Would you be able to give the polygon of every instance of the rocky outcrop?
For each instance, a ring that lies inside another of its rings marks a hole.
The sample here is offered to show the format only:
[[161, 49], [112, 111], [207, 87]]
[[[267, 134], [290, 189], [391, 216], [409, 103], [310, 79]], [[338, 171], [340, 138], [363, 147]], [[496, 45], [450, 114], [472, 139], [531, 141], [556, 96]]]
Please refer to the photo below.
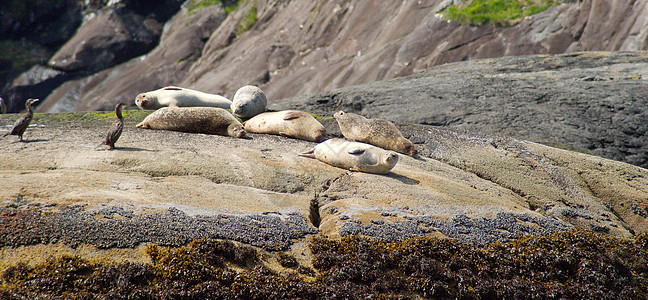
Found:
[[[648, 46], [648, 36], [641, 30], [647, 25], [648, 5], [642, 1], [610, 1], [599, 0], [569, 1], [523, 20], [512, 27], [494, 27], [490, 25], [471, 27], [447, 20], [439, 13], [451, 2], [438, 0], [375, 3], [367, 0], [333, 1], [245, 1], [222, 22], [211, 23], [213, 27], [198, 26], [186, 34], [201, 36], [200, 42], [194, 42], [187, 57], [174, 60], [165, 57], [156, 61], [171, 69], [177, 64], [187, 65], [176, 75], [149, 76], [155, 68], [131, 68], [135, 64], [156, 52], [174, 52], [177, 44], [164, 40], [174, 35], [168, 31], [150, 55], [137, 58], [94, 75], [66, 83], [58, 90], [44, 89], [40, 94], [49, 95], [46, 106], [40, 111], [87, 110], [106, 109], [125, 99], [130, 100], [146, 86], [160, 87], [168, 83], [231, 97], [238, 88], [249, 83], [260, 85], [271, 100], [318, 92], [330, 89], [413, 74], [435, 65], [463, 60], [527, 54], [552, 54], [577, 51], [645, 50]], [[166, 31], [192, 24], [194, 14], [212, 13], [211, 18], [219, 18], [220, 10], [187, 2], [177, 16], [166, 23]], [[37, 89], [17, 81], [7, 90], [5, 98], [17, 103], [16, 108]], [[70, 55], [93, 22], [88, 21], [62, 50]], [[143, 12], [153, 12], [153, 7], [137, 10], [138, 20], [148, 18]], [[102, 95], [119, 89], [121, 94], [99, 100], [96, 95]], [[11, 92], [22, 87], [29, 92], [18, 94]], [[88, 49], [98, 49], [103, 46], [87, 44]], [[68, 91], [73, 91], [75, 102], [70, 101]], [[118, 62], [125, 58], [116, 55], [114, 61]], [[251, 27], [249, 16], [256, 16]], [[120, 37], [116, 32], [109, 40]], [[124, 78], [118, 81], [110, 80], [115, 77]]]
[[[418, 144], [420, 157], [402, 156], [394, 169], [386, 175], [349, 172], [297, 154], [314, 147], [314, 143], [277, 136], [251, 134], [249, 139], [241, 139], [219, 136], [139, 129], [133, 127], [148, 113], [139, 111], [126, 111], [127, 125], [115, 150], [96, 149], [113, 119], [112, 114], [67, 114], [37, 115], [25, 135], [26, 144], [7, 138], [0, 140], [0, 215], [7, 226], [0, 226], [4, 257], [32, 257], [47, 247], [70, 253], [89, 255], [105, 255], [115, 248], [138, 250], [138, 245], [149, 243], [178, 246], [197, 238], [214, 238], [231, 240], [269, 250], [290, 250], [300, 259], [310, 259], [303, 243], [314, 236], [338, 237], [355, 234], [386, 239], [400, 239], [419, 236], [447, 237], [478, 245], [520, 236], [570, 230], [575, 226], [625, 239], [648, 230], [648, 170], [628, 164], [512, 138], [456, 131], [434, 126], [409, 124], [399, 126], [404, 134]], [[323, 118], [331, 137], [340, 135], [333, 120]], [[1, 115], [0, 122], [9, 125], [19, 115]]]
[[[26, 2], [21, 5], [39, 7], [32, 9], [34, 14], [42, 13], [43, 18], [33, 20], [32, 10], [23, 19], [8, 18], [6, 24], [1, 24], [4, 35], [0, 37], [16, 40], [25, 39], [46, 48], [56, 47], [48, 62], [44, 61], [13, 79], [8, 88], [4, 89], [4, 93], [9, 100], [9, 111], [20, 111], [26, 99], [31, 98], [44, 99], [56, 89], [64, 85], [69, 86], [71, 82], [75, 82], [99, 71], [108, 69], [118, 64], [148, 52], [157, 45], [162, 29], [162, 24], [177, 11], [181, 3], [175, 0], [161, 1], [153, 4], [137, 1], [120, 1], [104, 8], [106, 4], [92, 1], [82, 4], [76, 1], [60, 1], [55, 4], [41, 5], [37, 3]], [[72, 104], [76, 104], [78, 97], [71, 104], [69, 98], [64, 97], [60, 92], [55, 94], [61, 99], [59, 107], [68, 107]], [[7, 13], [16, 13], [25, 7], [14, 7]], [[74, 33], [83, 18], [83, 25]], [[76, 89], [77, 96], [84, 91]], [[54, 20], [49, 19], [50, 14], [55, 16]], [[49, 7], [50, 11], [40, 11]]]
[[550, 145], [567, 147], [648, 168], [648, 144], [645, 138], [648, 134], [648, 88], [648, 52], [583, 52], [573, 54], [508, 57], [456, 63], [435, 67], [416, 75], [339, 89], [275, 102], [269, 108], [276, 109], [296, 108], [329, 115], [338, 110], [358, 113], [373, 118], [384, 118], [392, 121], [434, 125], [520, 138]]

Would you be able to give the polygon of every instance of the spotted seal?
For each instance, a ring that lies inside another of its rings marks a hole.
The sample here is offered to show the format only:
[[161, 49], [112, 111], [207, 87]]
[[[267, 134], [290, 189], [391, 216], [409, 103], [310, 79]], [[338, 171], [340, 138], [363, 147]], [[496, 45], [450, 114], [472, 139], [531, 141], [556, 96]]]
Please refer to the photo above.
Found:
[[290, 110], [284, 111], [268, 112], [257, 115], [243, 123], [245, 130], [252, 133], [272, 134], [285, 136], [293, 138], [316, 142], [320, 142], [324, 140], [326, 135], [326, 131], [323, 125], [319, 122], [310, 114], [302, 111]]
[[385, 149], [392, 150], [405, 154], [415, 156], [418, 152], [413, 143], [404, 137], [395, 125], [389, 121], [381, 119], [368, 119], [360, 115], [352, 113], [346, 113], [342, 111], [338, 111], [333, 115], [337, 122], [343, 135], [348, 139], [371, 144]]
[[216, 107], [225, 109], [230, 108], [232, 101], [222, 96], [214, 94], [210, 94], [190, 89], [172, 86], [168, 86], [160, 89], [138, 94], [135, 100], [135, 104], [141, 109], [150, 110], [155, 110], [164, 107]]
[[378, 147], [364, 143], [350, 141], [343, 139], [336, 138], [327, 140], [317, 145], [311, 150], [300, 154], [300, 156], [315, 158], [328, 164], [341, 168], [356, 171], [379, 174], [386, 174], [395, 166], [398, 160], [398, 154], [392, 151], [382, 149]]
[[221, 108], [207, 107], [197, 107], [175, 108], [168, 107], [159, 109], [149, 115], [140, 123], [135, 126], [139, 128], [177, 131], [195, 133], [215, 134], [240, 138], [246, 135], [243, 125], [230, 113], [226, 110]]

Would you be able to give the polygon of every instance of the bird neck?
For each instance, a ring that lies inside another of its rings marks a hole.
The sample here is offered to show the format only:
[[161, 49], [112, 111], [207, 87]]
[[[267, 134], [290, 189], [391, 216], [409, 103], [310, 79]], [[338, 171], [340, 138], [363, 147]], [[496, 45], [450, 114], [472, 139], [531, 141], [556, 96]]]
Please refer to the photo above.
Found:
[[115, 113], [117, 117], [119, 120], [123, 120], [122, 111], [122, 110], [121, 106], [117, 106], [115, 109]]

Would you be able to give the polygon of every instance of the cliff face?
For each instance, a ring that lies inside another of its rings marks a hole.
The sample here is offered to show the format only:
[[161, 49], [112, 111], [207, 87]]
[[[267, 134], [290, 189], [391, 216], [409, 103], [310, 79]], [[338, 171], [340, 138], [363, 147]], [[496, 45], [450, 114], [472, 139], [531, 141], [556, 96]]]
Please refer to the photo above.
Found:
[[[489, 26], [471, 27], [448, 21], [437, 14], [450, 3], [442, 0], [376, 2], [364, 0], [326, 1], [245, 1], [228, 15], [220, 5], [203, 7], [189, 1], [168, 21], [156, 16], [162, 13], [134, 5], [138, 1], [126, 1], [98, 10], [95, 16], [87, 19], [72, 38], [43, 66], [35, 68], [17, 78], [3, 93], [11, 101], [11, 111], [18, 111], [28, 97], [46, 98], [39, 111], [71, 111], [108, 109], [118, 102], [131, 102], [138, 92], [171, 84], [184, 86], [231, 97], [238, 87], [250, 83], [259, 85], [273, 100], [346, 86], [413, 74], [432, 66], [454, 61], [524, 54], [557, 53], [592, 50], [640, 50], [648, 48], [648, 33], [643, 29], [648, 23], [648, 4], [644, 1], [617, 1], [589, 0], [565, 3], [523, 20], [515, 26], [504, 28]], [[160, 35], [159, 43], [154, 49], [146, 46]], [[173, 11], [173, 0], [164, 3]]]

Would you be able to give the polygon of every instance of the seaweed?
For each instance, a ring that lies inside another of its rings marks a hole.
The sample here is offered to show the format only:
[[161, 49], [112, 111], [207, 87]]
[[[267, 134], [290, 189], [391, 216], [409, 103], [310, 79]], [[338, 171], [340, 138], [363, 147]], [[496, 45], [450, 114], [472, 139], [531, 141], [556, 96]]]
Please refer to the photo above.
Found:
[[[293, 269], [297, 265], [298, 273], [280, 274], [265, 266], [255, 248], [226, 241], [207, 239], [196, 240], [182, 247], [164, 247], [152, 245], [147, 248], [152, 264], [94, 262], [74, 256], [63, 256], [35, 266], [20, 263], [5, 270], [1, 278], [0, 299], [46, 298], [81, 299], [94, 298], [127, 299], [186, 299], [207, 298], [230, 299], [272, 299], [295, 298], [303, 299], [360, 298], [457, 298], [470, 299], [487, 298], [544, 299], [573, 298], [642, 298], [648, 287], [648, 233], [643, 233], [629, 241], [578, 229], [573, 231], [519, 238], [508, 243], [497, 242], [481, 247], [452, 240], [422, 237], [399, 241], [388, 241], [350, 235], [340, 239], [314, 238], [310, 244], [315, 272], [301, 265], [289, 254], [279, 252], [280, 260]], [[306, 274], [315, 278], [302, 277], [298, 274]]]

